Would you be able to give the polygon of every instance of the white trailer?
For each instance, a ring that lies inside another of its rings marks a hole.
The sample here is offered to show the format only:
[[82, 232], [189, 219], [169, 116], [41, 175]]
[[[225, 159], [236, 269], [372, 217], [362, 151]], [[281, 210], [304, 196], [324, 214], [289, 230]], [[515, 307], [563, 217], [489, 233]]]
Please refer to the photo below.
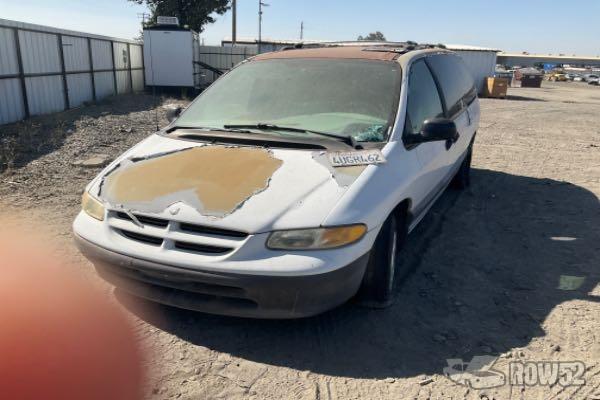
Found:
[[198, 34], [191, 30], [180, 27], [175, 17], [158, 17], [158, 25], [144, 29], [144, 58], [146, 85], [148, 86], [205, 88], [221, 75], [242, 61], [257, 54], [255, 49], [244, 46], [231, 46], [227, 47], [213, 46], [201, 46]]
[[200, 76], [196, 57], [198, 53], [199, 41], [198, 34], [192, 30], [181, 28], [176, 25], [158, 25], [154, 27], [145, 28], [143, 32], [144, 44], [144, 60], [146, 84], [150, 86], [189, 87], [198, 88]]

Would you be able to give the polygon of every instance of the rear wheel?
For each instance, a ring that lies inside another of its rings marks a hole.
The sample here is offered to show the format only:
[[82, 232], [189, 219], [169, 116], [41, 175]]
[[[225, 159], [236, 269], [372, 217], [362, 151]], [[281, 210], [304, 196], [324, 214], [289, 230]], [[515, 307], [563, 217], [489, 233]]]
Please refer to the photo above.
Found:
[[460, 167], [453, 179], [451, 183], [451, 187], [461, 190], [466, 189], [470, 184], [470, 176], [472, 153], [472, 145], [470, 145], [468, 149], [467, 154]]
[[400, 213], [392, 213], [385, 221], [380, 231], [372, 248], [360, 291], [357, 298], [361, 304], [370, 307], [379, 308], [383, 308], [392, 304], [394, 279], [397, 256], [406, 236], [406, 223], [405, 212]]

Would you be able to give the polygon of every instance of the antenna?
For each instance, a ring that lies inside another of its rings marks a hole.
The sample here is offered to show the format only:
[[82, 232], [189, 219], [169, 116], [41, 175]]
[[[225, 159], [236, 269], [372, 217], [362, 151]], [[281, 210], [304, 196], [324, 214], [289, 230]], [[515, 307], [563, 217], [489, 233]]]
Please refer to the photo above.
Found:
[[[152, 41], [148, 36], [148, 41], [144, 41], [144, 45], [149, 45], [150, 49], [150, 63], [152, 78], [152, 95], [156, 103], [158, 104], [156, 97], [156, 87], [154, 77], [153, 53], [152, 50]], [[143, 29], [145, 28], [147, 19], [149, 21], [152, 15], [144, 12], [142, 13], [138, 13], [137, 16], [142, 19], [142, 38], [145, 39], [143, 36]], [[156, 131], [160, 131], [159, 123], [158, 109], [155, 106], [155, 117]]]
[[[160, 130], [159, 123], [158, 108], [159, 107], [155, 106], [155, 117], [156, 131], [158, 131]], [[154, 84], [153, 89], [153, 96], [156, 102], [156, 87]], [[157, 102], [158, 104], [158, 101]]]
[[[155, 106], [155, 117], [156, 131], [160, 131], [159, 123], [159, 119], [157, 106], [158, 102], [156, 96], [156, 86], [154, 74], [153, 54], [152, 47], [152, 41], [149, 36], [148, 39], [148, 43], [150, 50], [150, 64], [152, 79], [152, 94], [154, 99], [157, 104]], [[144, 44], [146, 45], [146, 40], [144, 40]]]

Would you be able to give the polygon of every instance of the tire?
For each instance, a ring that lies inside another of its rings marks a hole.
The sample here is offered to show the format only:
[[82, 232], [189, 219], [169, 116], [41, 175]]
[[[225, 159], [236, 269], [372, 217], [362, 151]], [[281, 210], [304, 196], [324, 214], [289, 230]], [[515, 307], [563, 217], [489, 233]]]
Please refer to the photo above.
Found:
[[406, 212], [400, 213], [392, 213], [385, 221], [379, 233], [371, 250], [367, 266], [361, 287], [358, 294], [357, 299], [361, 305], [373, 308], [384, 308], [390, 306], [393, 302], [393, 289], [397, 256], [406, 236]]
[[472, 155], [472, 145], [470, 145], [468, 149], [467, 154], [460, 167], [453, 179], [451, 183], [452, 187], [459, 190], [464, 190], [470, 186], [470, 175]]

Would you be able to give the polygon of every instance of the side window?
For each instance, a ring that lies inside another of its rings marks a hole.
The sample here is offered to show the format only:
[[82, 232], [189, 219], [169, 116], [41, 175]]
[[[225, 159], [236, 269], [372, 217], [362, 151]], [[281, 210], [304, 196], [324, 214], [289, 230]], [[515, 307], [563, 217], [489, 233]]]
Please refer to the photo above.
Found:
[[437, 87], [428, 67], [422, 59], [412, 64], [409, 75], [407, 99], [407, 115], [405, 127], [405, 133], [410, 134], [416, 134], [420, 132], [424, 121], [433, 118], [443, 116], [443, 110]]
[[432, 69], [438, 80], [444, 96], [450, 118], [462, 110], [461, 99], [468, 103], [476, 96], [476, 91], [473, 79], [469, 71], [468, 71], [459, 57], [454, 55], [435, 55], [427, 59], [427, 62]]

